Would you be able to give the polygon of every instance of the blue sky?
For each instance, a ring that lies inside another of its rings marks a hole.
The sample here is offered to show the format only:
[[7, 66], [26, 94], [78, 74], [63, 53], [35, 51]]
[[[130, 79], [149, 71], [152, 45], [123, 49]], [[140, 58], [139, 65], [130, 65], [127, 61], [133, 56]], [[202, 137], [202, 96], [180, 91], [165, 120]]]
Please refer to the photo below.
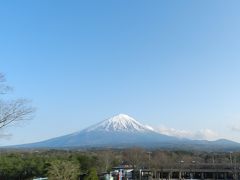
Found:
[[12, 126], [3, 130], [2, 134], [12, 134], [10, 139], [2, 139], [0, 145], [15, 144], [33, 142], [77, 131], [119, 113], [126, 113], [143, 123], [158, 127], [162, 132], [208, 139], [227, 138], [240, 142], [240, 59], [240, 22], [240, 1], [205, 0], [201, 1], [175, 1], [171, 0], [161, 1], [156, 0], [150, 1], [135, 0], [129, 1], [99, 1], [95, 0], [85, 1], [48, 0], [28, 1], [0, 1], [0, 71], [6, 75], [9, 84], [15, 87], [14, 93], [8, 94], [9, 98], [18, 97], [24, 97], [32, 100], [37, 110], [33, 120]]

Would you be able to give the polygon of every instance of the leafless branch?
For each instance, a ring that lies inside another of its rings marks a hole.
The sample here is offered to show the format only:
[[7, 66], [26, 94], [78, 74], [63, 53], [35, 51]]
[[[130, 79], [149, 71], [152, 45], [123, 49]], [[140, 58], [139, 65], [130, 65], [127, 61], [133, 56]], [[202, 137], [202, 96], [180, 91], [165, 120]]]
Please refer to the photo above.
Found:
[[5, 84], [6, 78], [5, 80], [5, 76], [1, 73], [0, 74], [0, 94], [5, 94], [13, 89], [12, 88], [12, 87], [9, 86]]
[[34, 109], [29, 105], [29, 101], [28, 101], [24, 99], [20, 99], [12, 101], [8, 102], [0, 100], [0, 128], [2, 128], [14, 122], [24, 120], [31, 119], [33, 115]]
[[[13, 123], [19, 121], [31, 119], [33, 116], [33, 112], [36, 110], [31, 106], [29, 101], [25, 99], [20, 99], [8, 101], [1, 99], [0, 100], [0, 129]], [[12, 88], [6, 85], [5, 82], [5, 77], [1, 72], [0, 75], [0, 94], [5, 94], [11, 90]]]

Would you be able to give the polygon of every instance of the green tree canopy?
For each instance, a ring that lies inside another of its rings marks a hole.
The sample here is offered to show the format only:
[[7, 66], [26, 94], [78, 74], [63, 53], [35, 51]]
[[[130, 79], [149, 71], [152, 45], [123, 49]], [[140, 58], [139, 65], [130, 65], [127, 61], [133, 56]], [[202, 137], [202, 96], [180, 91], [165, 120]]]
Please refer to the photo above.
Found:
[[98, 178], [96, 168], [91, 168], [89, 171], [88, 175], [86, 176], [85, 180], [98, 180]]
[[49, 179], [54, 180], [77, 180], [78, 176], [79, 178], [80, 171], [79, 164], [75, 162], [71, 161], [63, 160], [55, 160], [50, 163], [50, 168], [49, 166], [48, 173]]

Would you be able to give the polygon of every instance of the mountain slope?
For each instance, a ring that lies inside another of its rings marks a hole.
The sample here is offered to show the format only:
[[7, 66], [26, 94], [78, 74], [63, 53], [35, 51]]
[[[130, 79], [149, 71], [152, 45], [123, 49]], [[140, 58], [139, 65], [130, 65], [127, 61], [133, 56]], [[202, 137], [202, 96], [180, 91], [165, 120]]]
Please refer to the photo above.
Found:
[[131, 117], [127, 115], [123, 114], [119, 114], [109, 119], [103, 121], [84, 130], [82, 131], [84, 132], [99, 131], [118, 132], [147, 132], [151, 130], [150, 128], [141, 124], [137, 121]]
[[148, 126], [143, 125], [131, 117], [123, 114], [118, 115], [113, 117], [83, 130], [75, 133], [59, 137], [36, 143], [27, 144], [25, 145], [20, 145], [23, 147], [50, 147], [48, 148], [57, 147], [97, 147], [106, 146], [110, 147], [131, 146], [154, 146], [160, 143], [167, 143], [177, 141], [179, 141], [179, 139], [175, 137], [166, 136], [158, 133]]
[[240, 149], [240, 144], [238, 143], [226, 140], [209, 141], [203, 140], [198, 140], [180, 139], [176, 137], [169, 136], [161, 134], [155, 131], [151, 127], [143, 125], [131, 117], [127, 115], [123, 114], [119, 114], [87, 128], [81, 131], [77, 132], [67, 135], [55, 138], [40, 142], [22, 145], [16, 146], [23, 148], [72, 148], [101, 147], [111, 147], [116, 148], [131, 147], [135, 146], [149, 148], [158, 148], [177, 149], [194, 150], [192, 149], [201, 150], [233, 150]]

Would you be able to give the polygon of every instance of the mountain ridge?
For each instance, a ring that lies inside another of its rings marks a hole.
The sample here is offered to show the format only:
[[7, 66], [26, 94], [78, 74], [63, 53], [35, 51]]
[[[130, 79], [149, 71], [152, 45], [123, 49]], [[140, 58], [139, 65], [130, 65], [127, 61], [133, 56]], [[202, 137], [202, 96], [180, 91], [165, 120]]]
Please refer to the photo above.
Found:
[[15, 147], [26, 148], [79, 148], [89, 147], [93, 148], [112, 147], [112, 148], [129, 147], [137, 146], [147, 148], [154, 148], [177, 149], [196, 149], [209, 150], [213, 149], [218, 150], [231, 150], [240, 149], [240, 144], [232, 141], [220, 139], [215, 141], [183, 139], [171, 136], [168, 136], [155, 131], [147, 125], [143, 125], [130, 116], [123, 114], [119, 114], [82, 130], [77, 132], [39, 142], [15, 146]]

